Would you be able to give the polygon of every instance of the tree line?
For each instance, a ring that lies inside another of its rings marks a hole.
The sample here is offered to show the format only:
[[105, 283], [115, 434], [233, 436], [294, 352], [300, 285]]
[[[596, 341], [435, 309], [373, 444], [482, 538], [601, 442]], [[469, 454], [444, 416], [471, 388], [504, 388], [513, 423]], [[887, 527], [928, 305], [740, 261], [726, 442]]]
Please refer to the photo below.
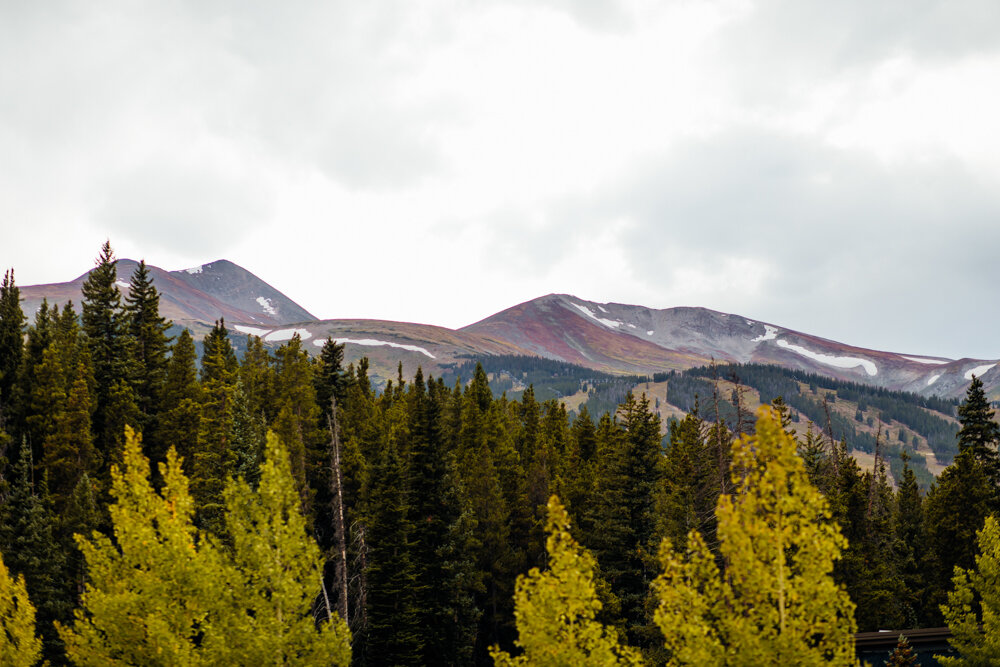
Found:
[[[715, 565], [735, 565], [737, 554], [729, 550], [735, 507], [765, 483], [748, 454], [762, 445], [732, 446], [755, 431], [752, 419], [741, 427], [691, 411], [662, 437], [662, 424], [645, 397], [627, 394], [615, 410], [592, 416], [585, 407], [571, 418], [558, 400], [537, 400], [530, 385], [517, 400], [493, 393], [482, 365], [452, 383], [422, 375], [398, 377], [376, 392], [365, 360], [343, 367], [343, 347], [330, 341], [311, 359], [296, 336], [273, 351], [252, 335], [238, 358], [222, 320], [205, 336], [201, 360], [186, 329], [171, 341], [150, 276], [140, 262], [122, 299], [112, 249], [106, 243], [84, 287], [80, 314], [71, 304], [41, 307], [27, 327], [11, 271], [4, 277], [0, 298], [0, 554], [35, 606], [43, 656], [55, 665], [78, 659], [79, 636], [109, 638], [98, 626], [100, 593], [124, 576], [129, 516], [135, 529], [160, 531], [144, 537], [181, 545], [192, 599], [205, 600], [200, 617], [170, 618], [192, 650], [204, 651], [214, 628], [285, 636], [259, 601], [273, 552], [251, 549], [246, 535], [285, 534], [271, 543], [304, 553], [296, 581], [267, 583], [289, 592], [286, 618], [307, 618], [302, 642], [350, 640], [350, 662], [357, 665], [489, 664], [526, 650], [518, 578], [555, 569], [554, 545], [575, 544], [589, 555], [593, 621], [652, 665], [679, 658], [687, 650], [664, 633], [682, 619], [662, 606], [683, 579], [703, 592]], [[850, 597], [850, 626], [863, 630], [940, 625], [954, 567], [975, 568], [976, 532], [999, 503], [996, 424], [977, 380], [959, 412], [958, 457], [926, 495], [906, 465], [894, 489], [882, 458], [865, 471], [848, 455], [848, 443], [812, 433], [798, 440], [790, 428], [790, 411], [779, 396], [774, 402], [774, 428], [756, 437], [790, 443], [805, 480], [821, 493], [826, 510], [812, 509], [841, 558], [829, 554], [833, 585]], [[697, 555], [697, 567], [669, 554], [669, 548]], [[152, 576], [145, 597], [166, 585]], [[723, 648], [738, 635], [715, 632]], [[266, 514], [278, 514], [281, 524], [265, 527]], [[224, 582], [230, 597], [210, 594]]]

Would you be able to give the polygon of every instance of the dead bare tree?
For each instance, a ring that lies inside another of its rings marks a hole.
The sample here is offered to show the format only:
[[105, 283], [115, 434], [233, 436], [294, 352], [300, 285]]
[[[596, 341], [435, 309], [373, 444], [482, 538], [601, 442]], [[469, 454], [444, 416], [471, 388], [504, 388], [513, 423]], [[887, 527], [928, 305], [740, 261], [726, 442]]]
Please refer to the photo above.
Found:
[[[341, 463], [341, 448], [336, 400], [335, 396], [331, 395], [331, 410], [328, 419], [328, 427], [330, 434], [330, 491], [333, 508], [334, 538], [337, 555], [334, 566], [334, 581], [336, 588], [338, 613], [349, 625], [347, 554], [347, 534], [344, 508], [342, 468]], [[327, 597], [327, 607], [329, 613], [330, 603]], [[326, 590], [324, 585], [324, 596], [326, 596]]]

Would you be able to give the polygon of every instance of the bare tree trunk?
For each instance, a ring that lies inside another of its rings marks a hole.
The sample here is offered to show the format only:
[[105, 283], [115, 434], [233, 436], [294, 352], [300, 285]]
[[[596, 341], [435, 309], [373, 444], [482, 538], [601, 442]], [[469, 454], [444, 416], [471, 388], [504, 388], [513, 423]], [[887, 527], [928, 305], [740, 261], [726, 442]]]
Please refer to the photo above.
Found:
[[355, 606], [354, 624], [351, 628], [352, 634], [356, 636], [363, 634], [367, 627], [367, 548], [365, 526], [361, 522], [354, 524], [357, 542], [356, 549], [356, 557], [358, 564], [356, 568], [358, 584], [358, 593]]
[[343, 481], [341, 463], [341, 445], [339, 437], [339, 427], [335, 397], [331, 396], [331, 410], [328, 426], [331, 438], [330, 455], [331, 474], [330, 476], [331, 496], [333, 504], [334, 535], [337, 557], [335, 564], [335, 585], [337, 589], [337, 602], [338, 612], [347, 624], [349, 622], [348, 605], [347, 545], [343, 493]]

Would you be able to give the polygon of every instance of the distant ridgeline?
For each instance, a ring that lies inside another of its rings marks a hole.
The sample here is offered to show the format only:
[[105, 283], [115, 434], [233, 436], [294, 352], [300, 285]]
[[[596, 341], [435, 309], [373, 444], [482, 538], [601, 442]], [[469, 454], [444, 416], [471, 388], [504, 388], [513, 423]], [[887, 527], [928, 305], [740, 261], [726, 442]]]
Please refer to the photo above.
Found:
[[[899, 480], [902, 470], [901, 454], [905, 447], [921, 486], [926, 488], [934, 477], [926, 470], [926, 458], [915, 450], [923, 439], [942, 465], [950, 464], [957, 452], [957, 423], [954, 418], [958, 401], [878, 388], [829, 378], [805, 372], [758, 364], [734, 365], [695, 368], [679, 373], [654, 374], [653, 381], [668, 381], [668, 402], [685, 411], [692, 410], [698, 397], [702, 417], [714, 421], [713, 384], [714, 380], [734, 382], [758, 391], [761, 403], [769, 403], [779, 396], [793, 409], [793, 420], [808, 419], [822, 432], [831, 431], [833, 439], [846, 441], [849, 448], [873, 454], [881, 420], [882, 454], [888, 462], [893, 477]], [[719, 411], [728, 423], [736, 424], [736, 409], [731, 396], [719, 396]]]
[[[670, 404], [689, 413], [698, 402], [700, 415], [707, 421], [716, 421], [713, 383], [718, 381], [728, 389], [718, 391], [718, 408], [722, 419], [733, 428], [738, 422], [733, 383], [757, 392], [760, 403], [770, 403], [779, 396], [790, 406], [793, 421], [810, 420], [819, 432], [830, 432], [835, 440], [845, 440], [849, 448], [870, 454], [875, 452], [877, 435], [881, 433], [880, 455], [884, 457], [894, 478], [899, 480], [902, 470], [901, 455], [905, 447], [921, 486], [927, 488], [934, 478], [927, 470], [925, 456], [915, 450], [925, 442], [942, 466], [950, 464], [957, 451], [956, 400], [883, 389], [829, 378], [806, 372], [759, 364], [728, 364], [646, 376], [612, 375], [561, 361], [536, 357], [500, 355], [471, 358], [445, 372], [443, 378], [448, 385], [470, 380], [477, 363], [482, 364], [490, 380], [490, 387], [496, 396], [506, 391], [508, 398], [518, 399], [528, 386], [533, 386], [536, 400], [565, 399], [585, 390], [587, 397], [582, 403], [595, 419], [604, 413], [614, 411], [631, 389], [644, 382], [667, 382], [667, 399]], [[744, 422], [751, 411], [744, 405]]]

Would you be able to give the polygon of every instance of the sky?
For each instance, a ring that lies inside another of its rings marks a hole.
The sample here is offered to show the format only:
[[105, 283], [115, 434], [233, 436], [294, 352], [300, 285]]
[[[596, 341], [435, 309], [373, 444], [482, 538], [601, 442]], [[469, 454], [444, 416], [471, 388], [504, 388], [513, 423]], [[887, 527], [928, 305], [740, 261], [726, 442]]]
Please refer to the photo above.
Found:
[[253, 0], [0, 2], [0, 269], [14, 268], [18, 285], [69, 281], [89, 269], [107, 237], [118, 254], [174, 271], [226, 257], [253, 272], [321, 318], [378, 318], [459, 327], [548, 292], [651, 307], [702, 306], [864, 347], [919, 354], [992, 359], [1000, 357], [1000, 127], [1000, 4], [994, 0], [497, 0], [270, 2]]

